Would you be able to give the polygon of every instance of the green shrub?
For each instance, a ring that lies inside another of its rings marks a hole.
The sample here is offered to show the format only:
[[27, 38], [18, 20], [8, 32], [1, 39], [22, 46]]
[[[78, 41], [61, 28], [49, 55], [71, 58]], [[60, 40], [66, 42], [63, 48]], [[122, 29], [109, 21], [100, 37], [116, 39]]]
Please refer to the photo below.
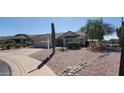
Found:
[[66, 45], [69, 49], [80, 49], [81, 47], [80, 42], [67, 42]]
[[24, 43], [28, 46], [31, 46], [33, 44], [30, 42], [26, 42]]
[[15, 43], [15, 48], [20, 48], [21, 46], [21, 44], [17, 43], [16, 45]]
[[10, 45], [8, 44], [4, 44], [6, 45], [6, 49], [10, 49]]
[[4, 44], [11, 44], [9, 43], [13, 44], [16, 44], [16, 41], [14, 40], [10, 40], [12, 39], [5, 41]]
[[8, 49], [15, 48], [19, 48], [23, 46], [23, 47], [30, 46], [33, 44], [30, 42], [20, 43], [16, 43], [16, 41], [14, 40], [7, 40], [0, 45], [0, 46], [3, 50]]
[[6, 45], [4, 44], [2, 44], [1, 47], [3, 50], [7, 49]]
[[13, 43], [9, 43], [8, 45], [9, 49], [14, 48], [15, 44]]
[[5, 48], [8, 49], [14, 48], [14, 45], [16, 44], [10, 43], [6, 44], [3, 44], [7, 47]]
[[27, 47], [27, 44], [23, 43], [25, 44], [22, 44], [23, 47]]
[[2, 48], [5, 49], [10, 49], [15, 47], [13, 46], [17, 43], [13, 40], [6, 40], [6, 41], [2, 43]]

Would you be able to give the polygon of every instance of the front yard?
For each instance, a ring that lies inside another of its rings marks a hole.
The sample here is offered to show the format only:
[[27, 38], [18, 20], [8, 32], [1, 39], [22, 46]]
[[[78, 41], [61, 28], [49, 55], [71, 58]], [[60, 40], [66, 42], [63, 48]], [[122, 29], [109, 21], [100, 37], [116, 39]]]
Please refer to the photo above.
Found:
[[[86, 76], [104, 76], [108, 75], [112, 76], [112, 75], [116, 76], [118, 75], [119, 67], [120, 56], [120, 52], [110, 52], [109, 54], [107, 53], [94, 52], [90, 52], [87, 48], [83, 48], [80, 50], [69, 50], [66, 52], [64, 52], [60, 51], [57, 47], [55, 54], [46, 65], [52, 69], [57, 75], [72, 75], [79, 76], [77, 75]], [[38, 51], [38, 52], [31, 55], [31, 57], [35, 58], [41, 61], [42, 61], [50, 54], [51, 50], [46, 49], [42, 49], [44, 50]], [[68, 68], [72, 68], [70, 69], [75, 71], [73, 72], [75, 73], [71, 74], [67, 73]], [[80, 69], [79, 69], [82, 65], [83, 67], [85, 63], [86, 66]], [[63, 72], [65, 73], [67, 74], [63, 74]]]

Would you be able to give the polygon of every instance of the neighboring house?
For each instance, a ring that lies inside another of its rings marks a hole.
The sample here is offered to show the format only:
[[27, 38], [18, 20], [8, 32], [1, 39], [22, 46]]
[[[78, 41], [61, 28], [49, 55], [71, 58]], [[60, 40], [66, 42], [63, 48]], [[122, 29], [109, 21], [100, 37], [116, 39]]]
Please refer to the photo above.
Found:
[[[12, 36], [0, 37], [0, 42], [2, 42], [10, 39], [14, 40], [18, 43], [32, 42], [34, 47], [43, 48], [48, 48], [52, 47], [51, 38], [51, 34], [34, 35], [18, 34], [14, 36]], [[81, 32], [77, 32], [67, 31], [69, 32], [61, 33], [56, 33], [55, 37], [56, 39], [56, 46], [59, 47], [65, 47], [66, 45], [66, 43], [71, 42], [79, 42], [81, 46], [87, 46], [87, 38], [85, 34], [86, 33]]]
[[[67, 31], [69, 32], [61, 33], [56, 33], [56, 46], [60, 47], [65, 46], [66, 43], [69, 42], [80, 42], [81, 46], [86, 46], [87, 38], [85, 34], [86, 33], [81, 32], [77, 32]], [[34, 47], [35, 47], [50, 48], [51, 46], [51, 35], [50, 34], [46, 34], [44, 35], [40, 35], [32, 38], [33, 43]]]
[[0, 42], [3, 42], [9, 40], [14, 40], [18, 43], [31, 42], [31, 38], [34, 36], [23, 34], [18, 34], [14, 36], [8, 36], [0, 37]]
[[65, 33], [64, 33], [57, 38], [56, 37], [57, 42], [57, 46], [66, 46], [64, 45], [68, 42], [80, 42], [81, 46], [85, 46], [87, 39], [85, 35], [85, 33], [81, 32], [75, 32], [69, 31]]
[[10, 39], [12, 37], [10, 36], [1, 36], [0, 39], [0, 43], [1, 43], [5, 41]]
[[11, 37], [10, 39], [14, 40], [18, 43], [20, 43], [31, 42], [31, 36], [30, 35], [22, 34], [18, 34], [16, 35]]

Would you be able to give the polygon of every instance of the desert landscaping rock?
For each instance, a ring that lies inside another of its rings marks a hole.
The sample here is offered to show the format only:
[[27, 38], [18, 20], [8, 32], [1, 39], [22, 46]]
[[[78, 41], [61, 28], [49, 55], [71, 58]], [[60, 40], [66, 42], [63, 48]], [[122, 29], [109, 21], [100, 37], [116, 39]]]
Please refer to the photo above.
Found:
[[89, 65], [86, 63], [82, 64], [80, 64], [76, 66], [71, 66], [73, 67], [69, 66], [68, 66], [64, 71], [57, 75], [63, 76], [61, 75], [68, 76], [73, 76], [74, 75], [83, 69], [84, 69]]
[[[105, 54], [98, 56], [98, 58], [97, 59], [94, 59], [92, 61], [89, 61], [88, 63], [80, 64], [76, 66], [73, 66], [71, 67], [71, 66], [68, 66], [63, 72], [57, 75], [72, 76], [74, 75], [83, 69], [84, 69], [90, 65], [94, 64], [94, 62], [97, 62], [98, 60], [108, 55], [105, 53]], [[102, 67], [101, 70], [102, 70]], [[90, 63], [88, 64], [88, 63]], [[91, 63], [92, 62], [92, 63]]]
[[[118, 52], [110, 52], [109, 55], [107, 53], [97, 52], [92, 52], [87, 49], [88, 48], [83, 48], [80, 50], [68, 50], [68, 52], [64, 52], [60, 51], [59, 50], [57, 47], [55, 55], [52, 58], [46, 65], [52, 69], [57, 75], [61, 75], [59, 74], [63, 72], [61, 71], [63, 71], [69, 66], [74, 67], [72, 66], [77, 66], [77, 65], [86, 63], [87, 65], [84, 70], [83, 68], [82, 70], [77, 72], [76, 74], [75, 72], [75, 76], [83, 75], [84, 76], [99, 76], [103, 75], [108, 76], [114, 76], [112, 75], [117, 76], [118, 74], [119, 69], [120, 55], [122, 53]], [[45, 49], [42, 50], [42, 51], [35, 53], [32, 55], [30, 56], [34, 58], [35, 58], [39, 60], [42, 60], [46, 58], [51, 50]], [[98, 59], [100, 60], [97, 60]], [[70, 73], [69, 74], [70, 76]]]

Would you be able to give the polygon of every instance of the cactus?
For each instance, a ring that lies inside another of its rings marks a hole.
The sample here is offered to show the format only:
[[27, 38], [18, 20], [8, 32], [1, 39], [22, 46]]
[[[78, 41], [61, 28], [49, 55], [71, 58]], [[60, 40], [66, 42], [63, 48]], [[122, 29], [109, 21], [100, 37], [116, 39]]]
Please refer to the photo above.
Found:
[[121, 48], [122, 46], [121, 52], [121, 56], [120, 63], [119, 72], [119, 76], [124, 76], [124, 42], [123, 44], [124, 40], [124, 21], [122, 19], [121, 32], [121, 36], [122, 34], [121, 41]]
[[52, 39], [52, 43], [53, 53], [55, 53], [55, 30], [54, 23], [51, 23], [51, 27], [52, 33], [51, 31], [52, 35], [51, 37]]
[[117, 36], [119, 39], [119, 44], [121, 48], [122, 45], [122, 40], [124, 28], [124, 22], [122, 17], [122, 22], [121, 27], [117, 28], [116, 30]]

